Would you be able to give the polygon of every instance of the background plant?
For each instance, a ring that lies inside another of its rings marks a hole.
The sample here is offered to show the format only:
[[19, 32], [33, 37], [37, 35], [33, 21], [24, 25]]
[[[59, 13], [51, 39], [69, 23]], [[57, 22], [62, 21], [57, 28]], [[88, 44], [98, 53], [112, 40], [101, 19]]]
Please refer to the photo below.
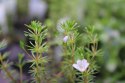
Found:
[[48, 57], [44, 56], [43, 53], [46, 52], [47, 52], [48, 46], [47, 47], [47, 42], [44, 42], [45, 39], [47, 34], [47, 30], [46, 26], [42, 25], [41, 23], [36, 21], [32, 21], [31, 24], [32, 25], [26, 25], [28, 28], [28, 32], [25, 32], [25, 36], [28, 36], [30, 40], [29, 43], [30, 41], [31, 46], [28, 46], [28, 48], [31, 52], [31, 60], [29, 60], [27, 61], [32, 63], [30, 73], [32, 74], [33, 80], [31, 81], [38, 83], [45, 82], [47, 83], [48, 80], [47, 75], [46, 68], [46, 64], [48, 61], [49, 60]]

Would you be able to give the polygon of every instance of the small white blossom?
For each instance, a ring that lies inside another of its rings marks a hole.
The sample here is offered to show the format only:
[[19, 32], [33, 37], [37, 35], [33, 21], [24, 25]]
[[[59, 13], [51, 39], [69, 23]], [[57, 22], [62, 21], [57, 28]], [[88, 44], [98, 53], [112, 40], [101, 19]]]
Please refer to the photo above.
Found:
[[84, 60], [77, 60], [77, 63], [72, 65], [72, 66], [81, 72], [83, 72], [88, 68], [89, 64], [86, 59], [82, 59]]
[[66, 43], [69, 37], [67, 36], [66, 35], [63, 39], [64, 42]]

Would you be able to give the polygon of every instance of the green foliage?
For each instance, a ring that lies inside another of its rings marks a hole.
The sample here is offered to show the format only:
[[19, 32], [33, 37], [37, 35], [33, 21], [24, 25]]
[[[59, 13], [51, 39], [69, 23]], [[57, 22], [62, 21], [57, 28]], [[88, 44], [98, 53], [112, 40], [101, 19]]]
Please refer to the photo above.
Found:
[[16, 83], [16, 81], [12, 74], [13, 74], [14, 70], [10, 70], [12, 71], [8, 70], [11, 68], [12, 63], [11, 63], [7, 61], [5, 61], [6, 57], [7, 59], [8, 53], [4, 53], [6, 54], [1, 55], [3, 54], [0, 54], [0, 61], [1, 65], [0, 63], [0, 68], [4, 73], [5, 71], [5, 73], [7, 77], [8, 78], [14, 83]]
[[29, 48], [30, 51], [31, 49], [32, 53], [42, 53], [48, 50], [46, 49], [48, 48], [46, 44], [47, 43], [43, 41], [45, 38], [47, 34], [47, 31], [46, 26], [42, 26], [40, 22], [33, 21], [32, 20], [31, 25], [26, 25], [28, 28], [28, 32], [25, 32], [25, 36], [28, 36], [30, 40], [35, 40], [33, 41], [36, 43], [34, 44], [30, 41], [30, 44], [33, 46], [28, 46]]
[[30, 51], [31, 51], [32, 55], [32, 59], [27, 62], [31, 62], [32, 64], [31, 66], [32, 70], [30, 70], [30, 74], [31, 73], [33, 78], [33, 82], [39, 83], [47, 81], [46, 72], [46, 66], [45, 66], [48, 61], [48, 57], [43, 57], [43, 56], [42, 54], [47, 51], [48, 47], [46, 42], [44, 42], [45, 39], [47, 35], [47, 28], [39, 22], [35, 21], [32, 21], [30, 25], [26, 25], [28, 29], [28, 32], [25, 32], [25, 36], [29, 37], [30, 40], [34, 41], [34, 43], [30, 42], [32, 41], [29, 41], [31, 45], [32, 46], [28, 46]]
[[5, 46], [6, 48], [7, 43], [7, 39], [6, 41], [5, 39], [1, 41], [0, 44], [0, 49], [4, 48]]
[[20, 46], [23, 50], [25, 48], [25, 44], [24, 41], [20, 41]]
[[[76, 22], [71, 20], [67, 20], [67, 21], [59, 25], [62, 25], [60, 26], [63, 31], [62, 33], [63, 37], [60, 44], [63, 48], [63, 53], [62, 60], [59, 65], [61, 65], [60, 67], [61, 71], [54, 66], [54, 69], [59, 71], [59, 74], [52, 73], [52, 75], [50, 71], [52, 67], [48, 67], [49, 63], [49, 61], [54, 62], [46, 55], [42, 55], [45, 53], [49, 53], [48, 50], [48, 45], [47, 36], [48, 31], [47, 27], [43, 25], [38, 21], [32, 21], [31, 24], [27, 25], [26, 24], [27, 30], [26, 32], [25, 30], [25, 36], [30, 39], [29, 40], [30, 45], [25, 45], [26, 44], [22, 41], [20, 41], [20, 47], [26, 52], [30, 59], [26, 61], [23, 60], [24, 56], [23, 54], [18, 54], [18, 63], [15, 65], [20, 68], [19, 69], [20, 73], [19, 74], [20, 83], [23, 83], [23, 77], [22, 79], [23, 71], [23, 66], [27, 63], [25, 62], [31, 63], [29, 72], [31, 75], [31, 79], [32, 83], [57, 83], [61, 81], [61, 82], [66, 83], [92, 83], [94, 79], [94, 74], [96, 74], [99, 69], [98, 68], [97, 62], [97, 58], [99, 55], [103, 55], [101, 54], [101, 50], [98, 49], [98, 37], [94, 28], [94, 27], [89, 26], [89, 27], [84, 28], [85, 33], [80, 34], [78, 31], [79, 26]], [[81, 59], [85, 59], [86, 64], [81, 64], [84, 66], [88, 64], [90, 65], [83, 71], [79, 71], [73, 67], [74, 63]], [[3, 71], [4, 69], [13, 82], [16, 82], [15, 78], [8, 72], [4, 64], [3, 63], [4, 56], [0, 56], [0, 61], [2, 62], [1, 69], [3, 66]], [[25, 49], [26, 46], [27, 46], [29, 51], [30, 51], [30, 55]], [[81, 42], [83, 43], [81, 44], [77, 44]], [[83, 40], [85, 41], [87, 42], [83, 42]], [[84, 36], [85, 34], [85, 37], [81, 37]], [[64, 81], [62, 80], [65, 79]]]
[[[75, 21], [71, 21], [69, 20], [62, 24], [62, 29], [64, 29], [64, 36], [68, 36], [68, 40], [67, 41], [63, 43], [64, 47], [64, 58], [62, 64], [62, 71], [66, 77], [67, 78], [68, 78], [67, 82], [65, 83], [75, 83], [75, 81], [82, 83], [84, 82], [85, 83], [89, 83], [93, 82], [94, 75], [93, 77], [93, 75], [98, 71], [98, 67], [96, 61], [98, 59], [96, 59], [98, 55], [102, 55], [101, 52], [101, 50], [98, 50], [98, 38], [96, 32], [94, 31], [94, 27], [92, 27], [90, 26], [85, 28], [85, 31], [86, 37], [84, 38], [89, 39], [84, 41], [88, 41], [86, 43], [81, 46], [77, 45], [77, 42], [80, 36], [81, 35], [85, 36], [83, 35], [85, 34], [79, 34], [78, 31], [78, 25]], [[74, 70], [72, 65], [78, 60], [80, 59], [87, 59], [89, 61], [89, 65], [90, 64], [88, 69], [84, 72], [82, 73], [84, 74], [77, 74], [79, 73], [75, 71], [77, 70]], [[79, 79], [77, 76], [76, 78], [77, 75], [81, 78], [83, 79]], [[84, 76], [81, 76], [82, 75]]]

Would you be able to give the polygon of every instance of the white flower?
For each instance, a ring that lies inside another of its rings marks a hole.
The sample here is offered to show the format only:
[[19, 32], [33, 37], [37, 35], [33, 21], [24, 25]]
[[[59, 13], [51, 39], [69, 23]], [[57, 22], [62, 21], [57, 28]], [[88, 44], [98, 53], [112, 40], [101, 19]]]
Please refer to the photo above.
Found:
[[63, 39], [64, 42], [66, 43], [69, 37], [67, 36], [66, 35]]
[[77, 60], [77, 64], [73, 64], [72, 66], [81, 72], [83, 72], [88, 68], [89, 64], [86, 59], [82, 59], [84, 60]]

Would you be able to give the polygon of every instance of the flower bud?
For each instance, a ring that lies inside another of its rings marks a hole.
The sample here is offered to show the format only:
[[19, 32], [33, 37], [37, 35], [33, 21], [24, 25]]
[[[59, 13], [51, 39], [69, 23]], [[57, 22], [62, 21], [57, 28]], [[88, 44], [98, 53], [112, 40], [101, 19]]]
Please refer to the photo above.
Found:
[[67, 36], [66, 35], [63, 39], [64, 43], [66, 43], [69, 37]]

